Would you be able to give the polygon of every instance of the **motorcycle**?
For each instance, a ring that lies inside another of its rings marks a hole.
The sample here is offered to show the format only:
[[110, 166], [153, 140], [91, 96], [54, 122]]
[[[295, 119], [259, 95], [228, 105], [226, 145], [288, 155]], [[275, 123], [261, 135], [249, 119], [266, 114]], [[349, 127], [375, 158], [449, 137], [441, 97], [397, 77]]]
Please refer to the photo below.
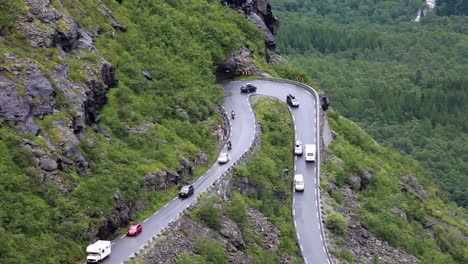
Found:
[[232, 145], [231, 141], [228, 141], [227, 144], [227, 149], [230, 150], [231, 150], [232, 146]]
[[234, 119], [235, 119], [235, 113], [233, 110], [231, 113], [231, 118]]

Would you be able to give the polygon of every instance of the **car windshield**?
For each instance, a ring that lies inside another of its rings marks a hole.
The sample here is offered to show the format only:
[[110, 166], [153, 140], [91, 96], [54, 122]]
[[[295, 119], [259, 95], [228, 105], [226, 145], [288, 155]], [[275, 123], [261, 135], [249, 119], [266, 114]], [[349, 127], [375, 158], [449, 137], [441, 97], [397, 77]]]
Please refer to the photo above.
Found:
[[297, 186], [298, 185], [302, 185], [303, 183], [303, 181], [296, 181]]
[[132, 226], [131, 225], [130, 230], [136, 230], [137, 228], [137, 226]]
[[181, 190], [181, 191], [185, 191], [184, 192], [189, 190], [189, 186], [183, 186]]
[[306, 155], [310, 156], [313, 156], [313, 153], [309, 153]]

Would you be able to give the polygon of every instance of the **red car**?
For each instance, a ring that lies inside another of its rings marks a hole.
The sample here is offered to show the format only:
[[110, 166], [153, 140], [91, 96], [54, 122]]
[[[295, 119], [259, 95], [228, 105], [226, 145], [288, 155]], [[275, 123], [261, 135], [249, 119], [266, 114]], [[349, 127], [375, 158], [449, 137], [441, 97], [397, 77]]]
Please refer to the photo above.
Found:
[[142, 233], [142, 225], [138, 223], [135, 223], [131, 225], [128, 229], [126, 233], [129, 236], [135, 236], [139, 234], [141, 231]]

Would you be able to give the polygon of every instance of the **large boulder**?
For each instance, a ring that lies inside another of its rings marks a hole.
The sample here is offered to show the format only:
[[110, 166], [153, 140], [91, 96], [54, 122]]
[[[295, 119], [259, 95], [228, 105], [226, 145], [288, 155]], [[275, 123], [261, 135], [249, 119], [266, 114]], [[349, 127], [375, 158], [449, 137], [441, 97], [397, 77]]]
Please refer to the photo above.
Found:
[[171, 172], [167, 170], [161, 170], [163, 171], [158, 171], [147, 173], [144, 178], [144, 191], [163, 190], [168, 189], [170, 185], [177, 185], [181, 182], [181, 178], [178, 174]]

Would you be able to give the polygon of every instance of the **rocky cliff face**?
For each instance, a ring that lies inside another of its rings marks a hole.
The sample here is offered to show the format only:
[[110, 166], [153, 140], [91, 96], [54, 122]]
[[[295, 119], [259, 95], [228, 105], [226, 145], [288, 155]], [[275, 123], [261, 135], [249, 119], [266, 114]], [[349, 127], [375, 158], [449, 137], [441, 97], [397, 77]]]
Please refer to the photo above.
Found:
[[[279, 20], [273, 13], [268, 0], [228, 0], [223, 2], [224, 4], [235, 10], [244, 14], [248, 20], [256, 25], [265, 32], [264, 40], [265, 44], [265, 53], [266, 61], [270, 63], [278, 63], [286, 60], [276, 51], [276, 40], [275, 36], [278, 32], [279, 28]], [[269, 76], [260, 69], [255, 66], [250, 59], [253, 55], [255, 51], [248, 46], [236, 52], [234, 51], [227, 55], [224, 61], [218, 64], [217, 75], [219, 80], [234, 78], [246, 73], [251, 74], [255, 73], [260, 75]]]
[[[56, 170], [63, 170], [65, 165], [79, 173], [88, 173], [89, 164], [78, 149], [84, 126], [94, 124], [99, 121], [99, 111], [106, 102], [106, 96], [109, 89], [118, 85], [118, 79], [113, 65], [109, 63], [102, 57], [94, 44], [91, 34], [74, 21], [63, 7], [61, 1], [35, 0], [24, 1], [24, 9], [16, 13], [16, 22], [9, 32], [4, 32], [2, 42], [9, 38], [8, 34], [24, 36], [22, 49], [28, 53], [11, 51], [0, 55], [0, 122], [21, 134], [29, 133], [44, 140], [49, 148], [41, 147], [30, 142], [22, 145], [23, 149], [41, 154], [38, 158], [30, 160], [31, 165], [41, 168], [44, 181], [52, 180], [58, 184], [63, 194], [69, 193], [74, 185], [62, 186]], [[72, 69], [71, 61], [78, 59], [84, 54], [95, 59], [91, 62], [80, 60], [80, 74], [76, 76], [76, 69]], [[53, 119], [48, 116], [62, 116]], [[72, 70], [76, 77], [71, 76]]]

